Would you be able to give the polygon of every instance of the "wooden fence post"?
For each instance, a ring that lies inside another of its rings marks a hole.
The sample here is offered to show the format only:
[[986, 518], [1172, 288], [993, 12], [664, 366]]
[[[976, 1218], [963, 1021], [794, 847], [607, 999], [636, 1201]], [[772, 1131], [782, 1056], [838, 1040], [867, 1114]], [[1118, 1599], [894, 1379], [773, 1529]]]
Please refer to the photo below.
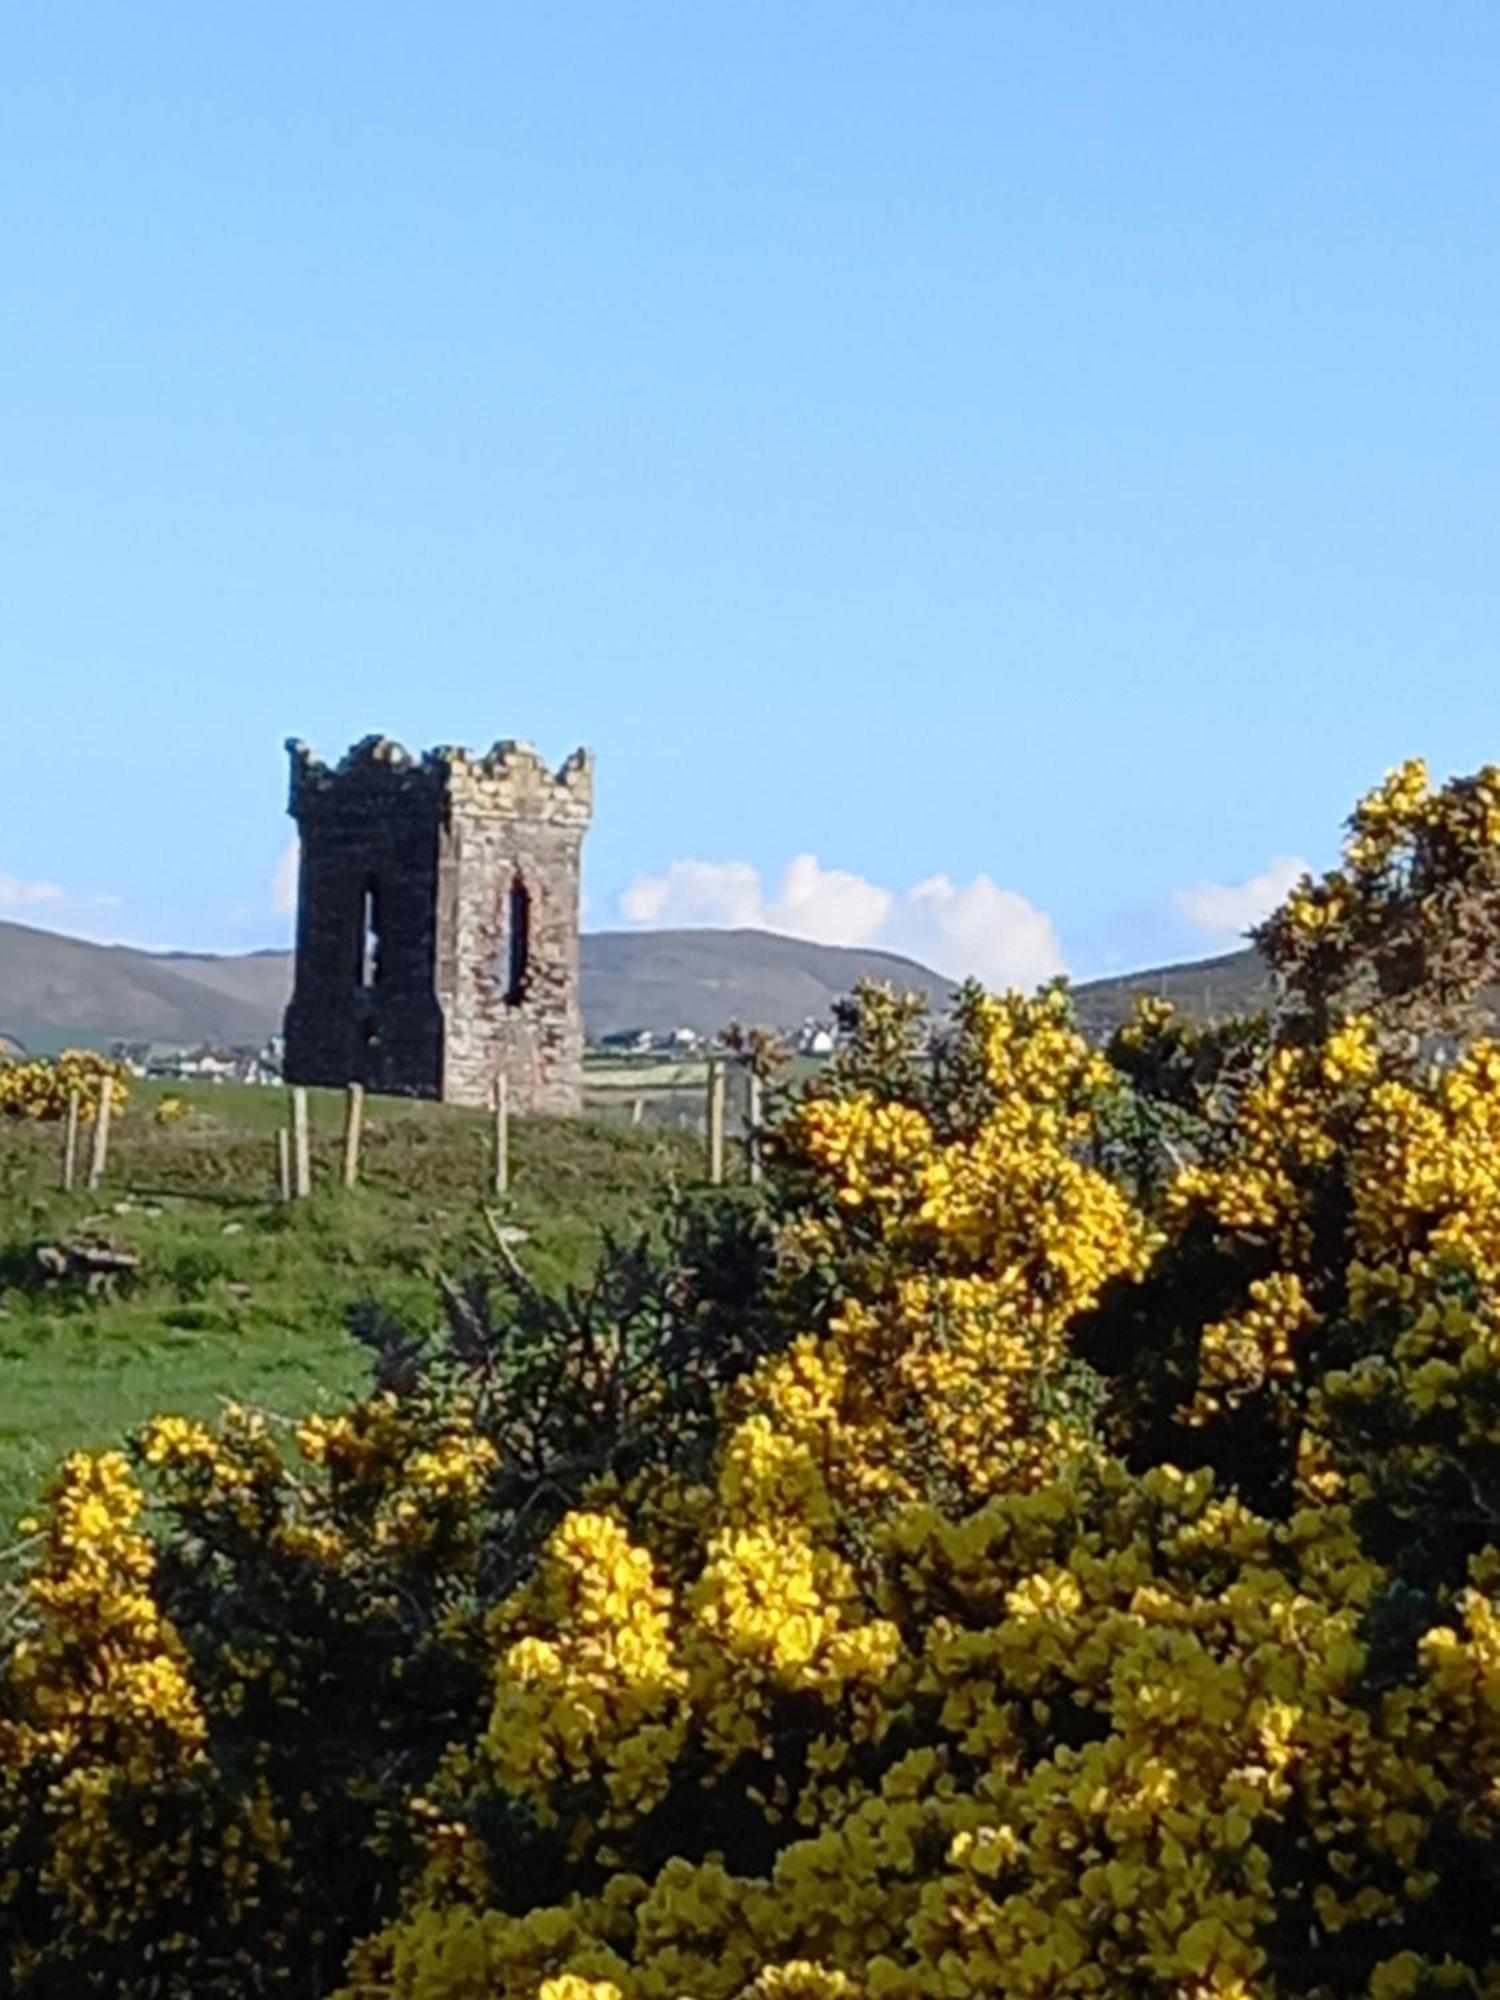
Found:
[[350, 1083], [347, 1090], [343, 1144], [343, 1187], [353, 1189], [358, 1182], [359, 1156], [361, 1142], [365, 1089], [360, 1083]]
[[496, 1078], [493, 1095], [494, 1125], [493, 1160], [493, 1183], [495, 1196], [500, 1197], [507, 1195], [509, 1183], [509, 1090], [507, 1073], [501, 1072]]
[[297, 1199], [309, 1197], [311, 1181], [307, 1098], [305, 1087], [295, 1086], [292, 1091], [294, 1174], [294, 1192]]
[[67, 1105], [61, 1180], [62, 1191], [70, 1192], [75, 1184], [80, 1115], [80, 1092], [75, 1088], [70, 1091]]
[[726, 1073], [723, 1061], [711, 1058], [708, 1068], [708, 1168], [710, 1185], [721, 1186], [724, 1176], [724, 1142], [726, 1095]]
[[100, 1079], [98, 1103], [93, 1126], [91, 1159], [87, 1185], [91, 1191], [98, 1188], [102, 1180], [107, 1162], [109, 1132], [113, 1093], [113, 1080], [107, 1076]]
[[291, 1148], [289, 1129], [283, 1123], [277, 1130], [278, 1184], [280, 1198], [283, 1203], [289, 1203], [292, 1199]]
[[762, 1137], [763, 1117], [763, 1079], [759, 1072], [751, 1068], [747, 1076], [746, 1143], [749, 1180], [753, 1186], [760, 1184], [763, 1177]]
[[638, 1096], [632, 1101], [631, 1120], [632, 1126], [638, 1127], [643, 1123], [645, 1107], [644, 1099]]

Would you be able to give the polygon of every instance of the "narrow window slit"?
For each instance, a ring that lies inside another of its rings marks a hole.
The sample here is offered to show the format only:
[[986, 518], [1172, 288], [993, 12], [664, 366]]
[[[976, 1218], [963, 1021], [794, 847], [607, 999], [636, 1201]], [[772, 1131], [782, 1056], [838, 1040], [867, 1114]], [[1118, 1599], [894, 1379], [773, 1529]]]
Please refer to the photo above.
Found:
[[529, 967], [531, 905], [530, 893], [518, 874], [512, 881], [508, 897], [506, 962], [507, 966], [506, 1001], [508, 1005], [519, 1006], [524, 998]]
[[381, 960], [380, 919], [378, 886], [373, 877], [367, 880], [362, 890], [359, 940], [358, 983], [362, 989], [372, 989], [380, 980]]

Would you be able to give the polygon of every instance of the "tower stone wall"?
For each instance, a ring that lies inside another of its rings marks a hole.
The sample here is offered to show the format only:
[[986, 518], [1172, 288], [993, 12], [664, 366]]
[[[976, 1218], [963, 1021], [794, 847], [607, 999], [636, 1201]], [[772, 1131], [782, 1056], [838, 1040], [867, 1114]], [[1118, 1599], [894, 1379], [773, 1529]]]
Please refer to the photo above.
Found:
[[397, 744], [372, 736], [330, 768], [292, 740], [290, 808], [301, 836], [295, 984], [286, 1019], [286, 1073], [290, 1081], [338, 1085], [357, 1080], [372, 1089], [485, 1105], [503, 1073], [516, 1109], [575, 1114], [581, 1107], [583, 1029], [579, 999], [579, 870], [582, 840], [592, 815], [593, 759], [581, 749], [554, 773], [529, 745], [504, 740], [483, 756], [443, 747], [415, 759]]

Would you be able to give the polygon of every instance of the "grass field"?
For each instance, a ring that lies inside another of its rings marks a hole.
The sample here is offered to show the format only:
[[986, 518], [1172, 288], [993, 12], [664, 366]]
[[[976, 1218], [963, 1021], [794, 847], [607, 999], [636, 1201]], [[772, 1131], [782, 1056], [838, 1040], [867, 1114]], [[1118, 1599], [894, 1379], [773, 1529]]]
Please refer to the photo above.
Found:
[[[60, 1128], [0, 1119], [0, 1540], [67, 1449], [110, 1443], [160, 1409], [211, 1415], [226, 1396], [294, 1414], [340, 1399], [364, 1380], [364, 1352], [343, 1327], [349, 1306], [364, 1297], [419, 1315], [431, 1314], [438, 1272], [459, 1270], [486, 1242], [489, 1123], [482, 1113], [380, 1098], [367, 1105], [361, 1187], [351, 1195], [336, 1186], [342, 1101], [337, 1093], [310, 1092], [315, 1194], [287, 1207], [276, 1199], [275, 1129], [287, 1116], [284, 1092], [233, 1086], [136, 1085], [113, 1130], [109, 1174], [98, 1194], [57, 1192]], [[585, 1272], [605, 1226], [623, 1230], [647, 1219], [667, 1181], [701, 1174], [701, 1147], [650, 1127], [540, 1119], [513, 1122], [507, 1219], [528, 1233], [517, 1254], [540, 1283], [557, 1284]], [[36, 1249], [88, 1235], [137, 1253], [141, 1271], [111, 1292], [89, 1297], [80, 1286], [43, 1282]], [[164, 1094], [181, 1097], [190, 1109], [185, 1123], [158, 1127], [152, 1113]]]
[[[671, 1129], [683, 1135], [705, 1132], [708, 1058], [697, 1054], [678, 1057], [652, 1052], [636, 1055], [590, 1051], [584, 1061], [585, 1104], [590, 1115], [613, 1121], [626, 1118]], [[743, 1139], [748, 1111], [747, 1073], [737, 1062], [729, 1062], [726, 1079], [726, 1126], [731, 1152]], [[782, 1079], [789, 1086], [803, 1085], [821, 1072], [825, 1059], [794, 1055]]]

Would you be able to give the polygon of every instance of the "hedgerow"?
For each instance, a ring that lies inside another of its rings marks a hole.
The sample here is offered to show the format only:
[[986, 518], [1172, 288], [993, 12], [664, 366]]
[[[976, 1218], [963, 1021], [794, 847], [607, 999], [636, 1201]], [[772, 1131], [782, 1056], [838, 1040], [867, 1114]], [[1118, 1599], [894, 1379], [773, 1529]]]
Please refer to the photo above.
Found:
[[366, 1320], [377, 1376], [366, 1399], [279, 1442], [247, 1411], [214, 1429], [163, 1418], [122, 1454], [72, 1459], [61, 1471], [17, 1605], [0, 1694], [0, 1862], [14, 1994], [337, 1994], [351, 2000], [899, 2000], [1090, 1995], [1373, 2000], [1500, 1991], [1500, 1050], [1465, 1021], [1495, 969], [1481, 932], [1500, 867], [1500, 771], [1434, 791], [1413, 764], [1360, 805], [1342, 868], [1299, 886], [1261, 935], [1280, 980], [1271, 1016], [1202, 1030], [1147, 1002], [1103, 1051], [1084, 1043], [1062, 987], [1025, 999], [966, 990], [936, 1048], [910, 1005], [872, 989], [851, 1013], [848, 1045], [815, 1089], [781, 1106], [765, 1203], [679, 1212], [662, 1243], [609, 1250], [592, 1293], [548, 1302], [505, 1269], [451, 1290], [436, 1333]]

